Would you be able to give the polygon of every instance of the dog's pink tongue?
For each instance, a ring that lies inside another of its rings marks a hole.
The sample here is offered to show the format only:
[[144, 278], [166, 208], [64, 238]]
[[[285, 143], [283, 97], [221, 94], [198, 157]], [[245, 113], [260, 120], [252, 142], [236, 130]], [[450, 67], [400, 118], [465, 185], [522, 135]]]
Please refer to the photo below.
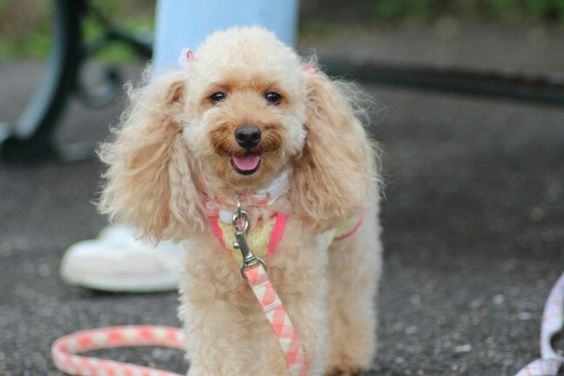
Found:
[[261, 158], [259, 154], [248, 154], [250, 155], [245, 155], [241, 156], [233, 155], [232, 158], [234, 163], [239, 170], [244, 171], [249, 171], [255, 169], [260, 161], [260, 157]]

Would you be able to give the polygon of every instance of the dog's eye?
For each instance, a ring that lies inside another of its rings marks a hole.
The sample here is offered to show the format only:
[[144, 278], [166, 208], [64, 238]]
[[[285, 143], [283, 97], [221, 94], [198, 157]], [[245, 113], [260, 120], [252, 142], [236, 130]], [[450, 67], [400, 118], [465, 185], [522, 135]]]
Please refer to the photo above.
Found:
[[209, 98], [212, 102], [217, 103], [222, 101], [226, 98], [226, 94], [223, 92], [216, 92], [209, 96]]
[[282, 96], [279, 94], [275, 92], [266, 92], [264, 96], [267, 101], [271, 104], [277, 105], [278, 104], [281, 102]]

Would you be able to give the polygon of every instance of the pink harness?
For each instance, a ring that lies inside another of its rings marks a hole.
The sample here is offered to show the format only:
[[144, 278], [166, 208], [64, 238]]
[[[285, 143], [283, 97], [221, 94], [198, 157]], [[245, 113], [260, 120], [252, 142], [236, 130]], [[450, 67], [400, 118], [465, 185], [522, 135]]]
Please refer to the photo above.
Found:
[[[274, 255], [278, 249], [278, 245], [281, 239], [285, 229], [287, 218], [286, 214], [280, 213], [275, 213], [271, 218], [274, 222], [273, 228], [268, 242], [267, 248], [266, 257], [270, 257]], [[214, 233], [222, 245], [226, 248], [228, 246], [225, 240], [223, 231], [220, 226], [219, 222], [220, 220], [218, 216], [209, 217], [209, 218], [212, 229]]]

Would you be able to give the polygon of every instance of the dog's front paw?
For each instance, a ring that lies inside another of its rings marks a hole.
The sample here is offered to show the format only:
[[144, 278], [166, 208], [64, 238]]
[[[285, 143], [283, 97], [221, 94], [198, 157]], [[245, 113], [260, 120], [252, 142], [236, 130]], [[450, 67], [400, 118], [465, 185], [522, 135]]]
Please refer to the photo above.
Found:
[[371, 352], [366, 352], [364, 353], [360, 352], [350, 352], [328, 360], [326, 364], [326, 376], [357, 376], [366, 374], [371, 368], [373, 364], [373, 357]]
[[374, 357], [374, 345], [375, 341], [373, 336], [365, 335], [365, 341], [351, 341], [347, 343], [340, 341], [335, 343], [331, 349], [325, 365], [326, 372], [326, 376], [347, 376], [360, 375], [372, 368]]
[[365, 372], [366, 370], [359, 367], [350, 367], [346, 369], [341, 369], [340, 367], [338, 368], [334, 368], [327, 373], [326, 376], [358, 376]]

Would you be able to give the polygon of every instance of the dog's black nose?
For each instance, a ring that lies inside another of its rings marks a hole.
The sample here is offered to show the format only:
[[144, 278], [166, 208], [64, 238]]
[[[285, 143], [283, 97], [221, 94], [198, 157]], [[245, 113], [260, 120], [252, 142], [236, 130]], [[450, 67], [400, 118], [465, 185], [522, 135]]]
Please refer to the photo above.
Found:
[[250, 149], [258, 145], [261, 139], [261, 132], [259, 128], [255, 126], [243, 126], [238, 128], [235, 132], [235, 138], [238, 144], [243, 148]]

